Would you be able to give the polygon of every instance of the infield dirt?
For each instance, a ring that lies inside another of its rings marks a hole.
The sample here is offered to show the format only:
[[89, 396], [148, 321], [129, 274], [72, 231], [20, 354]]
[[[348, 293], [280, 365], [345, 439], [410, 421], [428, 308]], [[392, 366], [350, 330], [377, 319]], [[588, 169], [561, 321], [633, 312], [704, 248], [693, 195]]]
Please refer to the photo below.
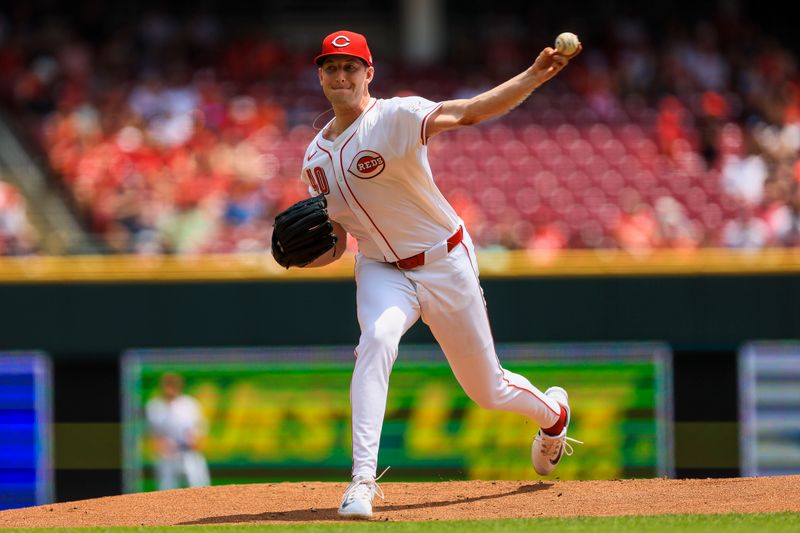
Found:
[[[800, 475], [776, 477], [684, 480], [650, 479], [604, 481], [464, 481], [428, 483], [381, 483], [387, 499], [375, 501], [375, 520], [392, 521], [499, 519], [513, 518], [676, 514], [754, 513], [761, 512], [800, 512]], [[4, 511], [0, 513], [0, 528], [243, 524], [265, 524], [339, 521], [335, 511], [347, 483], [306, 482], [218, 486], [124, 495]]]

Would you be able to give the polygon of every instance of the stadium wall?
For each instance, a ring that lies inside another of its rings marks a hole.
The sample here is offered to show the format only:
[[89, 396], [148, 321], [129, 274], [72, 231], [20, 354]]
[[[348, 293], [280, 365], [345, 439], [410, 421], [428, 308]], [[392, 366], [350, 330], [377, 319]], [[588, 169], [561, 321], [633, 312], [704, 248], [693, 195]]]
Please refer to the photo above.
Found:
[[[356, 345], [358, 337], [351, 266], [341, 266], [339, 272], [297, 276], [272, 273], [256, 276], [246, 267], [189, 270], [156, 269], [145, 277], [148, 268], [103, 267], [101, 274], [75, 264], [58, 274], [31, 261], [25, 278], [8, 274], [22, 265], [0, 267], [6, 274], [0, 285], [0, 350], [44, 350], [53, 358], [56, 485], [56, 499], [63, 501], [121, 493], [119, 354], [130, 348], [290, 346], [295, 345]], [[794, 339], [800, 330], [800, 269], [795, 266], [754, 268], [752, 259], [749, 266], [698, 274], [698, 267], [677, 271], [671, 267], [654, 267], [623, 275], [597, 267], [576, 273], [564, 266], [562, 274], [542, 268], [538, 275], [530, 271], [508, 275], [485, 269], [483, 284], [496, 342], [560, 342], [655, 341], [668, 343], [673, 350], [676, 473], [680, 478], [739, 475], [736, 353], [742, 344], [754, 340]], [[434, 342], [426, 326], [417, 323], [403, 339], [410, 344]]]

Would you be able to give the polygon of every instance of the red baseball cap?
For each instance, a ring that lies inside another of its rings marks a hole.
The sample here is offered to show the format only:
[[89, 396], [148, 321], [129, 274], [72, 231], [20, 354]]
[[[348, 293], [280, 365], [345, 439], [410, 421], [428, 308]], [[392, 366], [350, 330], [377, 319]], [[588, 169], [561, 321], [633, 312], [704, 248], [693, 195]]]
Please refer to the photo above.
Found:
[[344, 55], [356, 57], [366, 62], [369, 66], [373, 66], [371, 53], [368, 47], [366, 38], [361, 34], [345, 30], [341, 30], [330, 34], [323, 39], [322, 46], [322, 53], [315, 58], [316, 65], [321, 65], [323, 60], [327, 57], [333, 55]]

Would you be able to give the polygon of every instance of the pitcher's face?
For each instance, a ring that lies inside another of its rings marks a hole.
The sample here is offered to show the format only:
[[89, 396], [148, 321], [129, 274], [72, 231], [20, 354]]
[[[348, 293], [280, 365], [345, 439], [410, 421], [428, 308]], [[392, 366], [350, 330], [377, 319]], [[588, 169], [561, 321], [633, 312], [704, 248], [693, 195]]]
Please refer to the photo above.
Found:
[[364, 99], [369, 97], [368, 86], [374, 76], [374, 68], [368, 66], [359, 59], [349, 56], [331, 56], [327, 58], [319, 69], [319, 80], [326, 98], [334, 105], [343, 105], [355, 107], [361, 103]]

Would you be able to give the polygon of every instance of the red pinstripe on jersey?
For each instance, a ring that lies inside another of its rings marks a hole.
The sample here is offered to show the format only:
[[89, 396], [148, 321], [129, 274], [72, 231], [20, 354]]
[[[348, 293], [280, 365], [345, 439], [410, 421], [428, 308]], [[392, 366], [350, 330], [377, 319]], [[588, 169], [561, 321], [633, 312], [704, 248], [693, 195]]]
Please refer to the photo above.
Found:
[[442, 107], [443, 103], [439, 103], [423, 118], [421, 126], [421, 142], [423, 145], [427, 145], [426, 127], [428, 119], [432, 114]]
[[[335, 174], [335, 165], [333, 161], [332, 154], [324, 148], [317, 143], [317, 147], [321, 150], [327, 154], [331, 162], [331, 167]], [[338, 189], [342, 197], [347, 205], [352, 209], [349, 202], [347, 198], [343, 192], [337, 180], [335, 180]]]
[[[542, 403], [547, 409], [555, 414], [555, 415], [560, 417], [560, 411], [557, 412], [550, 408], [546, 401], [543, 399], [533, 391], [519, 386], [512, 383], [505, 377], [505, 373], [495, 352], [495, 361], [501, 373], [502, 379], [510, 387], [527, 392]], [[472, 258], [468, 248], [463, 241], [459, 244], [463, 246], [474, 275], [478, 278], [478, 275], [472, 266]], [[484, 310], [486, 313], [486, 319], [489, 324], [489, 327], [491, 333], [491, 323], [489, 321], [488, 312], [484, 305]], [[494, 345], [493, 333], [490, 334], [491, 336], [492, 344]]]
[[[360, 122], [359, 125], [349, 138], [344, 143], [339, 151], [340, 157], [340, 166], [345, 184], [351, 195], [354, 200], [365, 214], [394, 255], [397, 260], [401, 259], [384, 234], [367, 211], [360, 202], [353, 192], [346, 177], [346, 171], [343, 162], [343, 154], [347, 145], [356, 134], [360, 126]], [[365, 113], [365, 115], [374, 108], [377, 103], [377, 99]]]

